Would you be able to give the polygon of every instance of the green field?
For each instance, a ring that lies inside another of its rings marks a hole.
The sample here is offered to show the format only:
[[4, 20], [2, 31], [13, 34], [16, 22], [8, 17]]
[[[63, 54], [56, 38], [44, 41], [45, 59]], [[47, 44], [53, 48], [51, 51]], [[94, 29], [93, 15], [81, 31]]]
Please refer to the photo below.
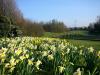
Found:
[[95, 48], [96, 49], [100, 50], [100, 38], [98, 36], [90, 35], [89, 35], [87, 31], [82, 31], [76, 30], [78, 31], [71, 31], [64, 33], [54, 33], [46, 32], [43, 37], [52, 37], [64, 39], [68, 40], [68, 41], [77, 46], [82, 45], [84, 45], [86, 47], [90, 47], [91, 46]]
[[100, 41], [96, 41], [84, 40], [75, 40], [67, 39], [68, 41], [74, 45], [78, 46], [82, 45], [86, 47], [93, 47], [98, 50], [100, 50]]

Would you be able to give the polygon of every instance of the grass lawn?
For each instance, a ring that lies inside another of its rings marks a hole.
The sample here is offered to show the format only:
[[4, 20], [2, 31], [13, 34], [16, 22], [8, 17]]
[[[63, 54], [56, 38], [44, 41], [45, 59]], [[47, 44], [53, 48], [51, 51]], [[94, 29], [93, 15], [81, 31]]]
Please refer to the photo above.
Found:
[[[79, 46], [79, 45], [83, 45], [87, 47], [90, 47], [91, 46], [98, 50], [100, 50], [100, 38], [97, 36], [92, 36], [88, 34], [88, 31], [84, 31], [76, 30], [77, 31], [73, 30], [75, 31], [71, 31], [64, 33], [55, 33], [47, 32], [42, 36], [45, 37], [54, 37], [59, 38], [66, 39], [71, 43], [74, 45]], [[97, 42], [97, 40], [98, 40], [98, 41]]]
[[67, 34], [65, 33], [57, 33], [49, 32], [45, 32], [43, 36], [41, 37], [56, 37]]
[[86, 47], [90, 47], [91, 46], [98, 50], [100, 50], [100, 41], [96, 41], [84, 40], [77, 40], [67, 39], [70, 43], [77, 46], [84, 45]]
[[82, 30], [74, 30], [70, 31], [67, 33], [65, 34], [76, 35], [88, 35], [88, 31]]

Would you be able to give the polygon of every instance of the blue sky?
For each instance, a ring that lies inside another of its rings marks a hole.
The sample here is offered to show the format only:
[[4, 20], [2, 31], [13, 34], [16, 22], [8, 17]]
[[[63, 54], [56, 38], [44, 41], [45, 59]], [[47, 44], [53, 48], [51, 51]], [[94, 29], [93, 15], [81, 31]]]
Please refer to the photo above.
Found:
[[97, 16], [100, 15], [100, 0], [16, 0], [17, 2], [17, 4], [24, 16], [24, 17], [29, 19], [33, 21], [44, 21], [44, 22], [54, 19], [58, 19], [56, 20], [63, 21], [68, 27], [79, 26], [86, 26], [91, 22], [95, 22]]

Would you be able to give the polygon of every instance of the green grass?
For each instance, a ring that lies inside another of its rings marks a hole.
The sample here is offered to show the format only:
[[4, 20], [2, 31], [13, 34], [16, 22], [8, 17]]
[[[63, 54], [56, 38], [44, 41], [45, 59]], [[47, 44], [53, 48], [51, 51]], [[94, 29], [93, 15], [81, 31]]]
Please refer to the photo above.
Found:
[[82, 30], [72, 30], [74, 31], [70, 31], [67, 33], [65, 34], [74, 35], [88, 35], [88, 31]]
[[78, 46], [82, 45], [86, 47], [90, 47], [91, 46], [98, 50], [100, 50], [100, 41], [95, 41], [83, 40], [78, 40], [66, 39], [72, 44]]
[[58, 37], [64, 35], [88, 35], [88, 32], [87, 31], [83, 31], [78, 30], [74, 31], [70, 31], [63, 33], [57, 33], [49, 32], [45, 32], [43, 35], [43, 37]]
[[91, 46], [95, 48], [96, 49], [100, 50], [100, 38], [97, 36], [93, 36], [88, 34], [88, 31], [85, 31], [81, 30], [83, 31], [79, 30], [74, 31], [76, 30], [72, 31], [71, 31], [64, 33], [56, 33], [46, 32], [43, 37], [54, 37], [59, 38], [66, 39], [71, 43], [74, 45], [79, 46], [79, 45], [83, 45], [87, 47], [90, 47]]
[[100, 38], [97, 36], [93, 36], [88, 34], [88, 31], [82, 31], [76, 30], [78, 31], [69, 31], [71, 32], [67, 33], [67, 36], [66, 34], [64, 38], [68, 40], [68, 41], [74, 45], [79, 46], [80, 45], [84, 45], [86, 47], [90, 47], [91, 46], [95, 48], [96, 49], [100, 50]]
[[43, 36], [41, 37], [57, 37], [63, 35], [67, 34], [65, 33], [55, 33], [51, 32], [53, 33], [49, 32], [45, 32]]

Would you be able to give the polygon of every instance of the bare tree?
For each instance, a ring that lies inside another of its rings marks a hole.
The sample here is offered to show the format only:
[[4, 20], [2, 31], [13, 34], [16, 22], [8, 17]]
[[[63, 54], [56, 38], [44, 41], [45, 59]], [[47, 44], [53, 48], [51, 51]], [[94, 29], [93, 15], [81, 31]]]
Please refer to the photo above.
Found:
[[0, 0], [0, 15], [6, 16], [10, 18], [13, 23], [16, 23], [20, 21], [23, 17], [19, 9], [18, 8], [15, 0]]

